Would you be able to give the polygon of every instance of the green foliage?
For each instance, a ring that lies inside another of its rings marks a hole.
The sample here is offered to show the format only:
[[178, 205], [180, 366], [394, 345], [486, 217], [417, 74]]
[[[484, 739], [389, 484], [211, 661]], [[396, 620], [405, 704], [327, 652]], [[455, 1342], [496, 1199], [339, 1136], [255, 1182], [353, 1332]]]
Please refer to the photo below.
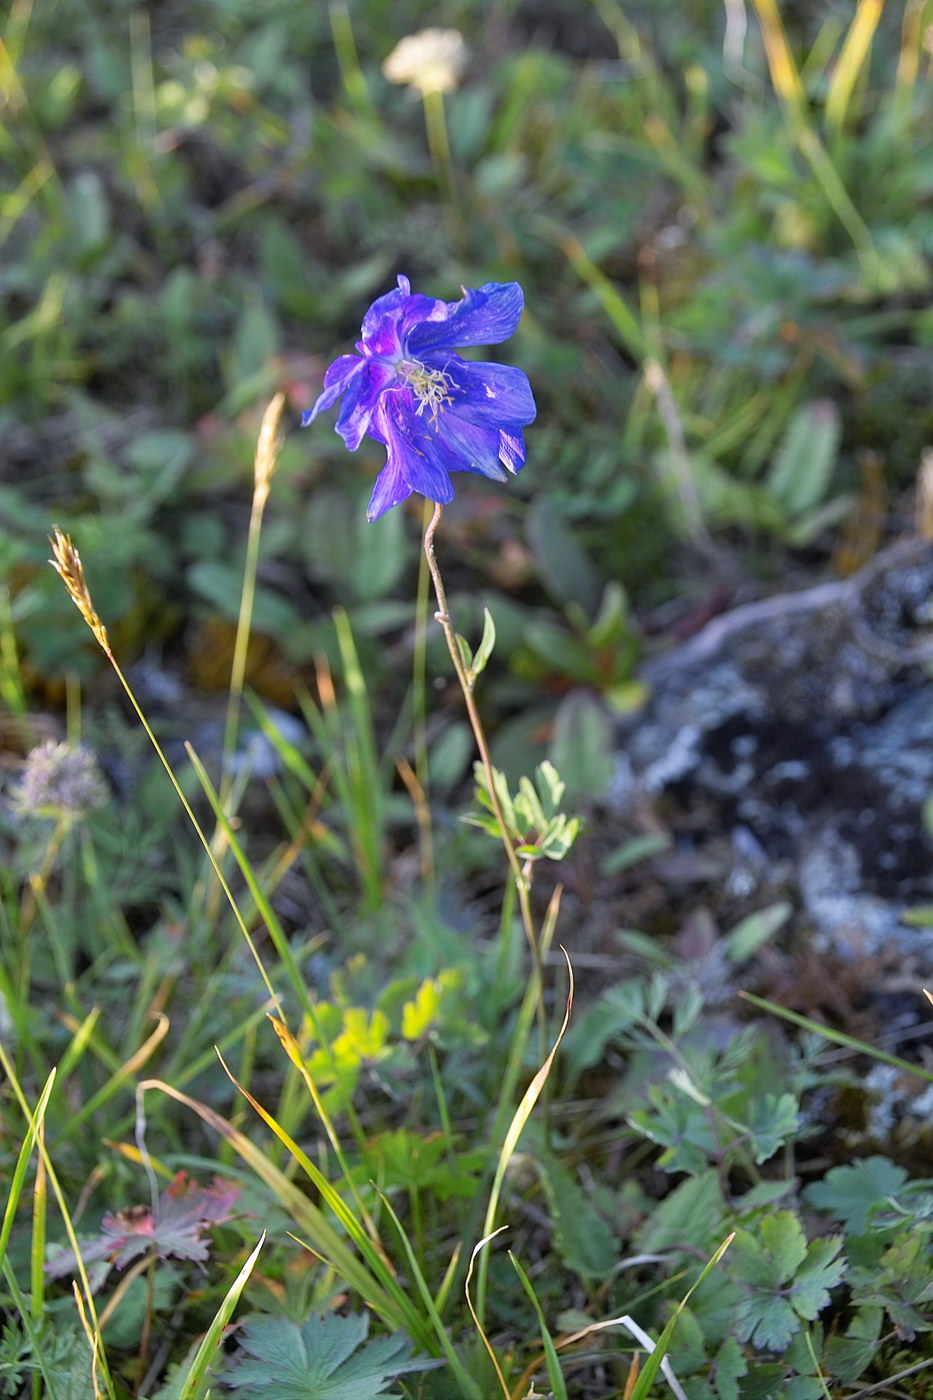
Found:
[[805, 1189], [804, 1195], [807, 1200], [843, 1224], [848, 1232], [857, 1235], [864, 1233], [875, 1212], [888, 1197], [897, 1195], [907, 1180], [907, 1172], [886, 1158], [876, 1156], [843, 1166], [830, 1169], [823, 1180], [812, 1184]]
[[850, 1271], [848, 1280], [858, 1303], [869, 1308], [883, 1308], [901, 1336], [911, 1339], [919, 1332], [933, 1330], [933, 1317], [924, 1305], [933, 1302], [933, 1277], [930, 1272], [933, 1261], [929, 1230], [919, 1231], [902, 1228], [891, 1244], [881, 1251], [868, 1251], [869, 1259], [856, 1263]]
[[[733, 976], [788, 926], [788, 901], [732, 918], [702, 969], [667, 933], [683, 916], [681, 891], [662, 892], [651, 929], [619, 934], [625, 981], [598, 987], [617, 931], [604, 891], [671, 843], [666, 828], [620, 832], [599, 816], [616, 760], [616, 718], [643, 703], [639, 659], [717, 603], [710, 576], [770, 587], [796, 548], [822, 570], [854, 505], [859, 523], [910, 487], [933, 430], [930, 402], [931, 86], [923, 81], [930, 7], [750, 5], [740, 53], [713, 0], [607, 0], [536, 27], [526, 6], [502, 5], [493, 42], [480, 0], [452, 0], [442, 22], [461, 26], [475, 53], [461, 89], [444, 97], [451, 168], [414, 103], [380, 74], [390, 44], [429, 20], [423, 7], [370, 0], [299, 7], [282, 0], [201, 0], [189, 7], [60, 0], [12, 6], [0, 54], [0, 246], [0, 1031], [8, 1087], [0, 1105], [0, 1165], [15, 1188], [4, 1220], [0, 1389], [15, 1400], [139, 1394], [193, 1400], [211, 1385], [268, 1396], [491, 1395], [500, 1387], [464, 1302], [463, 1283], [513, 1106], [548, 1054], [547, 995], [537, 1028], [512, 897], [490, 892], [486, 854], [453, 820], [474, 744], [450, 699], [442, 638], [414, 605], [417, 507], [365, 525], [362, 508], [381, 454], [368, 444], [353, 458], [327, 432], [290, 433], [332, 354], [352, 343], [361, 309], [403, 270], [430, 295], [516, 277], [527, 293], [518, 351], [540, 405], [525, 470], [505, 491], [463, 473], [441, 547], [465, 665], [494, 734], [495, 793], [522, 863], [568, 859], [586, 811], [601, 848], [568, 873], [569, 932], [587, 925], [571, 1031], [500, 1192], [515, 1268], [489, 1244], [480, 1311], [509, 1388], [572, 1394], [587, 1357], [560, 1337], [605, 1315], [634, 1317], [660, 1343], [632, 1392], [643, 1397], [664, 1351], [691, 1400], [806, 1399], [882, 1382], [933, 1324], [933, 1186], [880, 1154], [825, 1170], [816, 1102], [845, 1077], [813, 1048], [735, 1019]], [[78, 537], [94, 597], [122, 659], [153, 675], [154, 725], [190, 791], [180, 741], [193, 737], [212, 776], [221, 763], [229, 637], [239, 620], [259, 406], [281, 388], [288, 406], [256, 567], [248, 687], [272, 756], [265, 778], [227, 763], [206, 836], [243, 918], [229, 911], [209, 863], [178, 826], [167, 781], [127, 731], [84, 623], [45, 563], [53, 521]], [[35, 717], [97, 747], [113, 789], [106, 807], [68, 831], [24, 819], [11, 801], [22, 723]], [[180, 1170], [236, 1182], [243, 1210], [152, 1215], [153, 1191]], [[55, 1259], [75, 1263], [69, 1204], [100, 1255], [81, 1306], [106, 1317], [100, 1373]], [[243, 1289], [252, 1313], [225, 1372], [216, 1351]], [[499, 836], [495, 805], [478, 768], [473, 824]], [[413, 1386], [411, 1340], [448, 1363]], [[702, 1263], [734, 1229], [731, 1248], [697, 1286]], [[287, 735], [264, 701], [302, 714]], [[367, 1341], [367, 1303], [391, 1334]], [[876, 464], [877, 494], [862, 483], [865, 448]], [[214, 1048], [262, 1114], [236, 1096]], [[430, 684], [438, 707], [417, 733]], [[272, 1006], [289, 1058], [265, 1021]]]
[[234, 1390], [249, 1385], [251, 1395], [277, 1400], [365, 1400], [378, 1395], [399, 1395], [390, 1389], [400, 1374], [423, 1368], [423, 1362], [412, 1359], [410, 1339], [399, 1334], [367, 1341], [368, 1317], [359, 1314], [311, 1316], [300, 1325], [283, 1318], [262, 1317], [246, 1323], [239, 1335], [240, 1352], [224, 1372], [224, 1385]]
[[606, 1278], [619, 1262], [619, 1249], [606, 1222], [582, 1189], [573, 1173], [541, 1143], [536, 1143], [531, 1150], [530, 1158], [538, 1175], [548, 1206], [548, 1211], [554, 1234], [554, 1247], [564, 1266], [585, 1280]]
[[[493, 769], [495, 793], [502, 811], [507, 833], [517, 844], [517, 853], [523, 861], [535, 861], [546, 858], [556, 860], [564, 859], [581, 829], [580, 817], [569, 817], [558, 809], [566, 787], [553, 765], [547, 760], [537, 767], [534, 784], [524, 775], [519, 781], [518, 790], [513, 797], [503, 773]], [[485, 766], [477, 761], [474, 770], [477, 800], [488, 814], [471, 814], [463, 819], [495, 836], [500, 835], [499, 821], [489, 789]]]
[[839, 1283], [845, 1273], [846, 1259], [838, 1257], [843, 1243], [841, 1235], [815, 1240], [808, 1245], [801, 1224], [792, 1211], [779, 1211], [761, 1220], [757, 1237], [746, 1230], [737, 1231], [730, 1258], [733, 1274], [741, 1285], [743, 1295], [737, 1307], [736, 1338], [770, 1351], [784, 1351], [801, 1325], [800, 1319], [814, 1320], [830, 1301], [830, 1289]]

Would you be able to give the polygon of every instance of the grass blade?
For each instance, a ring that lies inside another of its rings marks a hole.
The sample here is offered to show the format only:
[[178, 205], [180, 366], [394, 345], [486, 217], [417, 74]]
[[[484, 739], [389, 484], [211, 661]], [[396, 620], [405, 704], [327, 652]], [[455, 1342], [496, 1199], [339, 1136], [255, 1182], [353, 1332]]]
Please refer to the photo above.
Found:
[[225, 1327], [254, 1268], [266, 1239], [264, 1231], [257, 1244], [249, 1256], [227, 1293], [195, 1355], [179, 1394], [179, 1400], [199, 1400], [202, 1385], [208, 1368], [217, 1351]]
[[547, 1326], [542, 1308], [530, 1280], [515, 1256], [510, 1249], [509, 1258], [534, 1309], [539, 1323], [551, 1390], [555, 1400], [568, 1400], [566, 1385], [555, 1346]]
[[919, 1063], [912, 1063], [857, 1039], [845, 1033], [819, 1023], [786, 1008], [756, 996], [746, 991], [739, 991], [739, 997], [759, 1008], [800, 1027], [815, 1033], [825, 1039], [846, 1047], [854, 1052], [863, 1054], [933, 1083], [933, 1072], [925, 1070]]

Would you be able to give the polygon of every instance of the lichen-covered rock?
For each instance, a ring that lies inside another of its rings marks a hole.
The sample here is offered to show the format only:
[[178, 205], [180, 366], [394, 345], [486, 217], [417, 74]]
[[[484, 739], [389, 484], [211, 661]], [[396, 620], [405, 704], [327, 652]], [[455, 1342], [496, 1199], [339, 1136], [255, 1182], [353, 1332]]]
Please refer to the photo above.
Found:
[[922, 807], [933, 791], [933, 543], [919, 539], [892, 548], [854, 578], [745, 606], [714, 620], [694, 639], [646, 669], [652, 700], [625, 734], [611, 798], [622, 809], [670, 790], [689, 803], [692, 794], [714, 804], [721, 825], [750, 833], [770, 862], [790, 862], [796, 870], [802, 904], [822, 940], [844, 949], [876, 952], [891, 942], [933, 952], [933, 930], [905, 929], [899, 919], [906, 906], [933, 901], [933, 841], [924, 826]]

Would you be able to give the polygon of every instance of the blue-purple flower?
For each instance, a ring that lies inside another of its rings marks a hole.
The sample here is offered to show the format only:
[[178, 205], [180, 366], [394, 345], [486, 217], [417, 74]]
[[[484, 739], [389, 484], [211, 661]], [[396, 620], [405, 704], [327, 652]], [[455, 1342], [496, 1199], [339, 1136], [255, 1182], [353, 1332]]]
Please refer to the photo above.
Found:
[[460, 302], [448, 303], [411, 292], [408, 278], [399, 275], [398, 288], [375, 300], [363, 320], [359, 354], [338, 357], [325, 372], [324, 391], [302, 421], [304, 426], [343, 397], [335, 429], [354, 451], [366, 435], [386, 446], [387, 461], [376, 482], [366, 516], [371, 522], [415, 492], [443, 505], [453, 499], [452, 471], [470, 471], [503, 482], [523, 467], [526, 453], [521, 429], [535, 418], [536, 408], [527, 376], [520, 369], [495, 363], [464, 360], [452, 347], [497, 344], [514, 334], [523, 310], [523, 293], [518, 283], [488, 283], [477, 289], [466, 289]]

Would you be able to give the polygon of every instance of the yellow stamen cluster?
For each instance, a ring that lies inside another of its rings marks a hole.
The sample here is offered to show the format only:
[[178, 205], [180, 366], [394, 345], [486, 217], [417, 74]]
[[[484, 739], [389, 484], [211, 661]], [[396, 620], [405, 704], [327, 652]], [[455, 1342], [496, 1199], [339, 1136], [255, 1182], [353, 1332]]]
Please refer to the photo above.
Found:
[[416, 413], [421, 417], [427, 407], [431, 410], [430, 422], [436, 422], [439, 409], [446, 404], [451, 404], [453, 400], [449, 391], [454, 387], [454, 381], [443, 370], [429, 369], [417, 361], [403, 360], [398, 364], [399, 372], [407, 384], [411, 387], [418, 402]]

